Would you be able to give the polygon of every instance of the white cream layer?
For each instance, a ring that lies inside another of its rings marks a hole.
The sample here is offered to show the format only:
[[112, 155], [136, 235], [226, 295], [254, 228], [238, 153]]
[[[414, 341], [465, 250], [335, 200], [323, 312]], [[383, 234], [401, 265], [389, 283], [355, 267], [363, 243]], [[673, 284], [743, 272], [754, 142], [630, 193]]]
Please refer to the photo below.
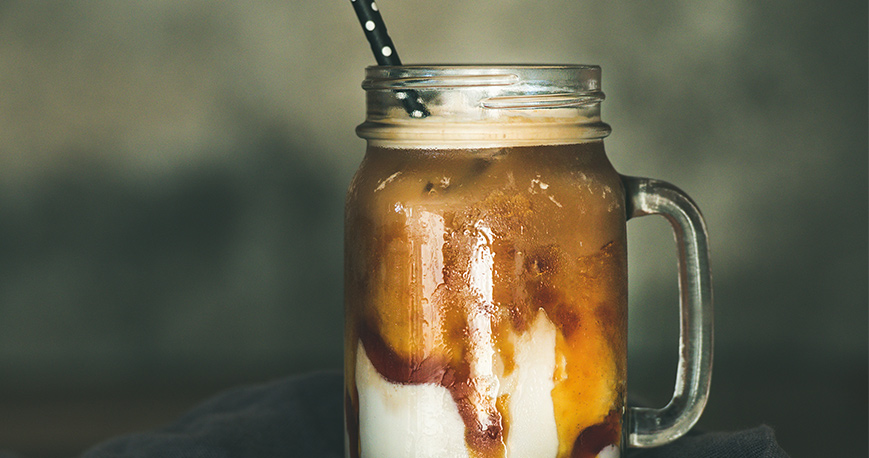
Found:
[[[360, 341], [357, 348], [356, 381], [359, 397], [359, 434], [362, 458], [468, 458], [469, 454], [464, 438], [465, 426], [449, 391], [444, 387], [433, 384], [394, 384], [383, 378], [373, 367]], [[556, 328], [541, 309], [530, 328], [524, 334], [512, 336], [515, 350], [515, 367], [509, 376], [498, 375], [498, 394], [508, 394], [509, 431], [505, 438], [507, 458], [553, 458], [557, 454], [558, 440], [551, 394], [554, 384]], [[499, 373], [504, 364], [496, 364], [495, 373]]]
[[360, 341], [357, 348], [356, 381], [359, 398], [359, 436], [362, 458], [465, 458], [470, 457], [464, 441], [464, 424], [449, 391], [439, 385], [429, 384], [396, 384], [388, 381], [379, 374], [369, 360], [363, 346]]

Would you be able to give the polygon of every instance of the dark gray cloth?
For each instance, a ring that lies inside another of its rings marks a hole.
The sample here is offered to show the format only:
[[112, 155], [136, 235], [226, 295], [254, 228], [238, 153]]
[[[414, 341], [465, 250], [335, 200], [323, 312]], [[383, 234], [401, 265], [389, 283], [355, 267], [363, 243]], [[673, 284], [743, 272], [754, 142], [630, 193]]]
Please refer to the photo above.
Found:
[[787, 454], [777, 445], [773, 430], [769, 427], [764, 425], [754, 428], [736, 432], [710, 432], [704, 433], [692, 432], [670, 444], [661, 447], [646, 449], [630, 449], [627, 454], [628, 458], [743, 458], [788, 458]]
[[[258, 458], [303, 457], [343, 458], [344, 441], [343, 430], [343, 383], [341, 375], [336, 373], [315, 373], [279, 380], [271, 383], [234, 389], [217, 396], [197, 407], [162, 429], [119, 437], [100, 444], [83, 454], [82, 458], [221, 458], [254, 457]], [[629, 458], [723, 458], [728, 457], [787, 458], [787, 454], [776, 443], [773, 432], [769, 427], [762, 426], [738, 432], [691, 433], [673, 443], [659, 448], [628, 451]]]
[[343, 379], [339, 373], [315, 373], [232, 390], [216, 396], [195, 408], [168, 426], [159, 430], [124, 436], [107, 441], [84, 453], [82, 458], [253, 458], [304, 457], [343, 458], [344, 450], [343, 417]]

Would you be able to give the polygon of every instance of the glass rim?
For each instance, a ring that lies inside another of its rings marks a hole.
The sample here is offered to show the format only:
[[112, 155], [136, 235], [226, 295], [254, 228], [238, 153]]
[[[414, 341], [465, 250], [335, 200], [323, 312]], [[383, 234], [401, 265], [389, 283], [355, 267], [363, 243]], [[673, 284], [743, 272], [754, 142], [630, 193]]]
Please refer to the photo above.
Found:
[[[541, 144], [570, 143], [606, 137], [611, 128], [600, 120], [600, 106], [605, 97], [600, 85], [601, 68], [595, 65], [489, 64], [368, 66], [362, 86], [366, 93], [366, 121], [357, 128], [357, 135], [370, 141], [407, 144], [411, 142], [439, 146], [456, 144]], [[427, 109], [428, 116], [415, 116], [403, 102], [411, 97]]]
[[597, 65], [573, 64], [414, 64], [395, 66], [368, 66], [365, 70], [365, 79], [361, 86], [366, 90], [438, 89], [476, 87], [511, 86], [521, 84], [533, 84], [541, 87], [558, 88], [573, 88], [572, 92], [595, 92], [600, 90], [601, 67]]
[[530, 69], [536, 68], [543, 69], [600, 69], [601, 67], [595, 64], [556, 64], [534, 63], [457, 63], [453, 64], [443, 63], [421, 63], [417, 64], [387, 65], [368, 65], [365, 70], [390, 69], [455, 69], [478, 68], [485, 69], [496, 68], [507, 69], [511, 68]]

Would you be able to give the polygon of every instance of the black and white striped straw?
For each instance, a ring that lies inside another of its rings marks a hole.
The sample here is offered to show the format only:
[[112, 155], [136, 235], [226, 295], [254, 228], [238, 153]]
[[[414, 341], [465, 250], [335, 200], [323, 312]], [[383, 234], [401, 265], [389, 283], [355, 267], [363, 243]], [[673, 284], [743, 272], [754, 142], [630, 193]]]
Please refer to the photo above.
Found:
[[[397, 66], [401, 64], [398, 54], [387, 32], [386, 27], [376, 4], [373, 0], [350, 0], [353, 6], [367, 39], [370, 44], [378, 65], [387, 66]], [[413, 90], [396, 91], [396, 95], [399, 99], [407, 112], [411, 117], [418, 118], [426, 117], [430, 114], [421, 101], [417, 92]]]

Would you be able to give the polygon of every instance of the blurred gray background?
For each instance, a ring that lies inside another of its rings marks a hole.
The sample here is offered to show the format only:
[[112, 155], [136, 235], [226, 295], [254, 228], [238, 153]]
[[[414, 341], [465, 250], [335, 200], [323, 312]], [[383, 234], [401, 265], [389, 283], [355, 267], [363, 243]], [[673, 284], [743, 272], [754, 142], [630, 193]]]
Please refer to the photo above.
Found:
[[[344, 190], [363, 154], [364, 144], [353, 132], [363, 116], [362, 68], [374, 62], [348, 1], [276, 1], [92, 1], [46, 2], [0, 1], [0, 447], [35, 457], [71, 456], [106, 437], [160, 426], [219, 390], [308, 371], [339, 368], [342, 349], [342, 219]], [[606, 143], [612, 161], [621, 173], [656, 177], [676, 183], [694, 197], [706, 215], [711, 236], [716, 304], [716, 364], [711, 397], [700, 428], [729, 431], [769, 423], [791, 456], [867, 456], [867, 211], [867, 5], [865, 1], [645, 1], [641, 2], [541, 1], [382, 0], [378, 3], [405, 63], [594, 63], [604, 67], [604, 118], [615, 130]], [[630, 221], [631, 392], [653, 404], [664, 404], [672, 388], [677, 348], [675, 249], [665, 220]]]

